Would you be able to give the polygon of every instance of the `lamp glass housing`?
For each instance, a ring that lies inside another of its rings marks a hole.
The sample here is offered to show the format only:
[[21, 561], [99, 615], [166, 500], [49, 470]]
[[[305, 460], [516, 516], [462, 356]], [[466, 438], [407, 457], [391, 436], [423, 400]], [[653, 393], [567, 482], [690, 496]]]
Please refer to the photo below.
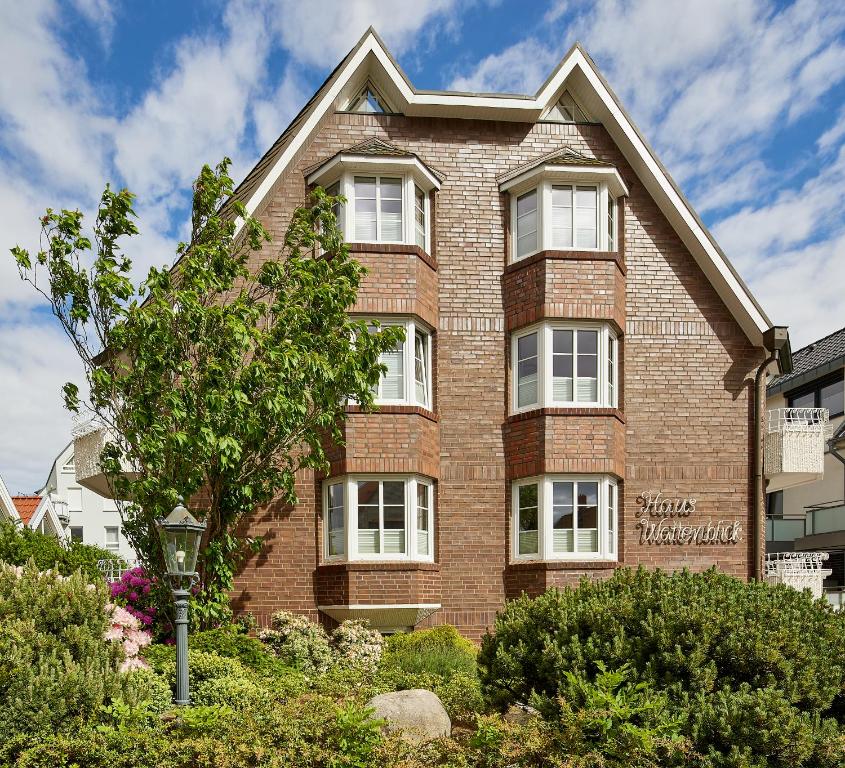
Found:
[[196, 563], [203, 533], [207, 525], [196, 520], [185, 507], [180, 504], [166, 518], [158, 522], [159, 535], [164, 554], [168, 575], [173, 577], [193, 575], [196, 571]]

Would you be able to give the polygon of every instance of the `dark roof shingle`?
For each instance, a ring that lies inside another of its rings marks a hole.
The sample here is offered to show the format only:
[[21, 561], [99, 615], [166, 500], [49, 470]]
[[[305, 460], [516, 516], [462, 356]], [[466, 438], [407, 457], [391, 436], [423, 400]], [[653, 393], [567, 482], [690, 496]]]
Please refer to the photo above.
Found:
[[789, 374], [776, 378], [769, 386], [767, 391], [769, 395], [793, 389], [831, 372], [836, 369], [845, 366], [845, 327], [792, 353], [793, 365], [793, 371]]

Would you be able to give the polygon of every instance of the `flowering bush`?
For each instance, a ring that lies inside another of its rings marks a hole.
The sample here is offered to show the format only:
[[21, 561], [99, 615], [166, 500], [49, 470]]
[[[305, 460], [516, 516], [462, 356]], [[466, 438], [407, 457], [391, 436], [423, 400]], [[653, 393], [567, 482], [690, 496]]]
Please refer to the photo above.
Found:
[[124, 659], [119, 670], [124, 672], [134, 669], [144, 669], [148, 666], [139, 655], [140, 649], [150, 644], [151, 640], [151, 634], [143, 629], [138, 618], [123, 607], [108, 602], [105, 607], [110, 623], [104, 634], [104, 638], [109, 641], [119, 641], [122, 645]]
[[370, 669], [376, 669], [382, 654], [383, 642], [382, 636], [377, 630], [371, 629], [367, 623], [359, 620], [346, 620], [332, 632], [332, 647], [336, 662], [360, 666]]
[[259, 638], [271, 648], [274, 652], [288, 664], [307, 674], [319, 674], [324, 672], [332, 665], [332, 653], [328, 636], [322, 627], [305, 617], [285, 611], [278, 611], [271, 617], [271, 628], [263, 630], [259, 633]]
[[153, 602], [153, 596], [152, 592], [154, 584], [152, 579], [148, 577], [143, 567], [139, 566], [128, 570], [123, 573], [119, 581], [110, 584], [110, 591], [112, 601], [122, 606], [139, 621], [144, 628], [150, 629], [155, 621], [157, 610]]

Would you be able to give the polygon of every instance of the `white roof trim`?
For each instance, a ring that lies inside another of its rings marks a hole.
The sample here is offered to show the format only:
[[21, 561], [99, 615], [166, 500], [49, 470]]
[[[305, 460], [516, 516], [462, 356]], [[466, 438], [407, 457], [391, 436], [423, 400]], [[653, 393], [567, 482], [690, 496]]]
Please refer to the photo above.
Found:
[[539, 178], [576, 179], [605, 181], [614, 197], [628, 195], [628, 189], [619, 173], [615, 168], [590, 165], [579, 166], [575, 165], [542, 164], [523, 171], [509, 179], [500, 182], [499, 188], [501, 192], [511, 191], [518, 192], [533, 185]]
[[[594, 119], [603, 123], [608, 131], [751, 341], [756, 345], [762, 345], [762, 333], [772, 325], [698, 220], [688, 203], [683, 199], [654, 155], [620, 107], [599, 74], [578, 45], [574, 46], [534, 97], [522, 97], [511, 95], [444, 93], [416, 90], [397, 66], [374, 31], [369, 29], [334, 78], [323, 95], [311, 108], [310, 113], [250, 198], [244, 202], [248, 213], [253, 214], [344, 89], [364, 65], [369, 55], [375, 58], [403, 103], [396, 103], [394, 107], [410, 116], [439, 116], [536, 122], [555, 99], [568, 77], [578, 70], [599, 100], [604, 114], [591, 106], [589, 112]], [[243, 221], [239, 219], [236, 224], [236, 232], [242, 227]]]
[[321, 179], [331, 182], [344, 171], [364, 170], [369, 172], [380, 170], [403, 173], [412, 171], [426, 191], [433, 189], [440, 189], [440, 182], [425, 166], [418, 158], [410, 156], [398, 156], [346, 153], [341, 153], [327, 161], [310, 173], [306, 180], [308, 184], [318, 183]]
[[15, 522], [21, 522], [21, 517], [1, 476], [0, 479], [0, 505], [7, 518]]

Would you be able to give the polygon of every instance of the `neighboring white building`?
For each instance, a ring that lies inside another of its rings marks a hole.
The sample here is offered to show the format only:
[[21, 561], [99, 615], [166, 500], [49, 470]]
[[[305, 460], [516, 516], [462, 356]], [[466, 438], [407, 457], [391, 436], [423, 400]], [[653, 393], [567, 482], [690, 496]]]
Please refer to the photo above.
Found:
[[67, 534], [70, 539], [98, 546], [117, 553], [126, 560], [136, 560], [136, 555], [123, 534], [121, 519], [115, 501], [101, 496], [77, 483], [74, 461], [74, 445], [72, 441], [62, 451], [54, 462], [47, 480], [39, 494], [49, 497], [56, 504], [66, 504], [68, 517]]
[[5, 519], [55, 537], [61, 540], [67, 536], [64, 526], [65, 521], [60, 518], [61, 506], [56, 507], [50, 497], [45, 495], [10, 495], [4, 482], [0, 477], [0, 519]]

